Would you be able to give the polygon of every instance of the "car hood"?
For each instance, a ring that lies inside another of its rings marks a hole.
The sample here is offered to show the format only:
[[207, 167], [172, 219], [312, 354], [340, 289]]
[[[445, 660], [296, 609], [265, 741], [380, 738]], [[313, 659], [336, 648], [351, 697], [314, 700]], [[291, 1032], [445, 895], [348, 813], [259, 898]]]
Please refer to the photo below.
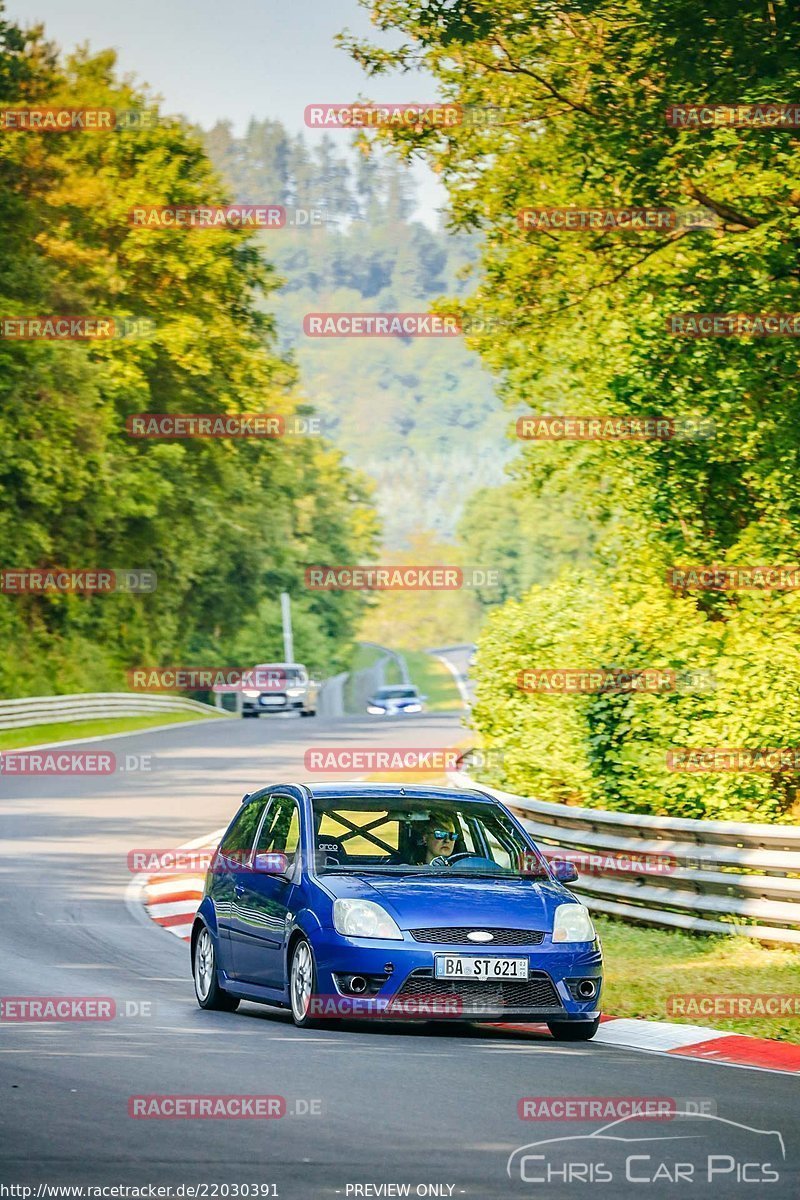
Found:
[[378, 902], [389, 911], [401, 929], [436, 926], [501, 927], [549, 931], [552, 927], [553, 913], [557, 904], [574, 899], [559, 883], [526, 879], [491, 879], [472, 880], [463, 877], [427, 879], [326, 874], [322, 878], [323, 886], [337, 898], [358, 898]]

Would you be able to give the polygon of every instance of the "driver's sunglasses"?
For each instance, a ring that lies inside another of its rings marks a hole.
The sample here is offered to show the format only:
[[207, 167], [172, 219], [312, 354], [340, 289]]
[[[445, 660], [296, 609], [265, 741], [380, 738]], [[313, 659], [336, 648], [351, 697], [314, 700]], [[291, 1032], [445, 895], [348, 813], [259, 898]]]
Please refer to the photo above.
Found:
[[457, 836], [454, 831], [438, 828], [434, 828], [432, 831], [434, 838], [438, 840], [454, 840]]

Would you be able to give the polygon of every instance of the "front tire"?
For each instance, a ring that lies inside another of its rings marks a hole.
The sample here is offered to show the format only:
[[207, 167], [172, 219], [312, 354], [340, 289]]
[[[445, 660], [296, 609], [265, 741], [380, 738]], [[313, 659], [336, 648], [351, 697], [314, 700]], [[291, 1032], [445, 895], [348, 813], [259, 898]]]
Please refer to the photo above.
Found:
[[312, 1000], [316, 994], [317, 973], [310, 944], [304, 936], [295, 943], [289, 969], [289, 993], [293, 1023], [299, 1028], [319, 1027], [323, 1023], [311, 1017]]
[[591, 1040], [595, 1035], [599, 1027], [600, 1022], [598, 1018], [592, 1021], [570, 1022], [553, 1021], [547, 1023], [550, 1032], [554, 1039], [561, 1041], [570, 1041], [574, 1042]]
[[232, 1012], [238, 1009], [240, 1000], [224, 991], [219, 985], [217, 975], [216, 953], [213, 940], [207, 927], [202, 926], [194, 944], [192, 963], [196, 997], [201, 1008], [211, 1010]]

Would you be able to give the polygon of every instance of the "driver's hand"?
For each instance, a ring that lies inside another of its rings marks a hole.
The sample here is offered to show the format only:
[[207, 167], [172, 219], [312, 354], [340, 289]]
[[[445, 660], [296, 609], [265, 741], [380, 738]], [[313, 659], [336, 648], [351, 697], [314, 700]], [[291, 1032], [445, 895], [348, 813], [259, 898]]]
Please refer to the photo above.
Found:
[[439, 855], [431, 859], [428, 865], [433, 866], [440, 867], [449, 865], [449, 860], [447, 856], [443, 855]]

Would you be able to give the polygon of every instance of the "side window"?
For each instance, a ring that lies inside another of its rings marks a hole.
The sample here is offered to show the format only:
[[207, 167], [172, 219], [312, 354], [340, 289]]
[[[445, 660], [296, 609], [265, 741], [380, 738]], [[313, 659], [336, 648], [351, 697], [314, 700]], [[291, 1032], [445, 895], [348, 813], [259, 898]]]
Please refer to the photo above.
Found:
[[274, 799], [260, 832], [256, 849], [256, 853], [279, 851], [286, 853], [292, 861], [298, 848], [300, 830], [298, 809], [294, 800], [288, 797], [279, 796]]
[[502, 846], [492, 829], [488, 827], [484, 831], [491, 858], [501, 867], [510, 869], [512, 865], [511, 855], [506, 848]]
[[225, 836], [219, 848], [219, 856], [230, 860], [232, 867], [244, 865], [249, 856], [261, 817], [270, 798], [265, 796], [253, 800], [245, 804]]

